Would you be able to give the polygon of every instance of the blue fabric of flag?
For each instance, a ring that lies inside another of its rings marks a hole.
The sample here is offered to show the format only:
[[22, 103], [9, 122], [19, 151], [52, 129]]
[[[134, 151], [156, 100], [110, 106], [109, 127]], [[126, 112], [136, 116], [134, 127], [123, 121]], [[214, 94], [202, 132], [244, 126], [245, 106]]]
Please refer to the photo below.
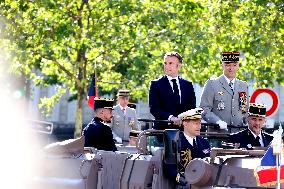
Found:
[[261, 166], [276, 166], [276, 157], [277, 156], [273, 155], [273, 148], [271, 147], [270, 146], [264, 155], [261, 160]]
[[88, 102], [89, 108], [90, 106], [93, 110], [94, 108], [94, 99], [96, 96], [95, 81], [95, 79], [93, 75], [92, 78], [91, 83], [88, 90]]

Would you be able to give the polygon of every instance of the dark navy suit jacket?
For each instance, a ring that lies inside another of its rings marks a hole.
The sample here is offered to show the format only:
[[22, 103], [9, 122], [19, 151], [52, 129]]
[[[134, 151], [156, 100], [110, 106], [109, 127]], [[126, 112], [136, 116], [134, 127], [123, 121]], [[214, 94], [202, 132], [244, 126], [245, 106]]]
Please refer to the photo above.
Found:
[[111, 128], [103, 123], [103, 122], [104, 121], [97, 117], [94, 117], [91, 122], [85, 127], [83, 131], [83, 135], [85, 136], [85, 147], [93, 147], [98, 149], [99, 150], [114, 151], [118, 150], [117, 149], [114, 142]]
[[[177, 116], [181, 113], [186, 111], [190, 109], [196, 108], [196, 99], [194, 90], [193, 86], [191, 82], [179, 77], [179, 81], [181, 93], [181, 104], [177, 105], [173, 100], [174, 98], [174, 94], [171, 86], [167, 77], [163, 76], [161, 78], [151, 81], [150, 85], [149, 96], [149, 105], [151, 114], [155, 117], [156, 120], [168, 120], [170, 115]], [[160, 124], [155, 124], [154, 129], [160, 129], [173, 128], [166, 124], [158, 123]]]
[[205, 139], [199, 136], [196, 137], [197, 150], [193, 148], [193, 147], [188, 141], [182, 132], [180, 132], [180, 148], [181, 146], [180, 153], [180, 162], [178, 162], [178, 165], [166, 165], [164, 166], [166, 175], [170, 180], [175, 181], [178, 172], [179, 173], [184, 172], [186, 167], [190, 161], [191, 160], [197, 158], [201, 158], [210, 157], [210, 154], [211, 150], [209, 142]]
[[[240, 148], [252, 149], [254, 142], [255, 138], [249, 129], [245, 129], [236, 133], [231, 134], [229, 137], [229, 141], [227, 142], [234, 143], [240, 143]], [[267, 147], [269, 145], [273, 138], [273, 136], [262, 131], [261, 133], [263, 142], [264, 143], [264, 147]]]

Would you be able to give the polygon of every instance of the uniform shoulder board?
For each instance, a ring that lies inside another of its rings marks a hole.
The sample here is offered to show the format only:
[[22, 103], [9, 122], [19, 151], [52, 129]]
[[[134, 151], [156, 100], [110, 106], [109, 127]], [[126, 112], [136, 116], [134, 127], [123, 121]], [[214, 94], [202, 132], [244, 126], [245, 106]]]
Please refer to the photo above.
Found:
[[[246, 129], [242, 130], [241, 130], [237, 132], [233, 133], [229, 134], [231, 135], [234, 135], [245, 132]], [[249, 131], [249, 130], [248, 129], [248, 131]]]
[[270, 136], [273, 137], [273, 134], [267, 133], [266, 131], [262, 130], [262, 133]]

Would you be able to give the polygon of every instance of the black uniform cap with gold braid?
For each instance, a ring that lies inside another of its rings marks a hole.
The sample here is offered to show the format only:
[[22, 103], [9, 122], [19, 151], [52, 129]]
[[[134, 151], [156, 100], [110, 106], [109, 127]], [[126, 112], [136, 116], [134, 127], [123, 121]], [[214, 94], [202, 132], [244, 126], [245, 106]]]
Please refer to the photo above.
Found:
[[178, 115], [178, 119], [179, 117], [182, 120], [195, 119], [199, 119], [203, 118], [201, 116], [203, 112], [203, 109], [201, 108], [194, 108], [196, 109], [192, 109], [182, 113]]
[[126, 105], [131, 108], [136, 109], [136, 104], [134, 103], [130, 103], [130, 102]]
[[130, 95], [130, 90], [124, 89], [122, 89], [118, 91], [117, 96], [120, 97], [118, 96], [127, 97]]
[[240, 53], [238, 52], [223, 52], [222, 55], [222, 63], [227, 63], [238, 62], [239, 60]]
[[101, 98], [97, 98], [97, 96], [94, 100], [94, 109], [104, 108], [108, 109], [112, 109], [113, 110], [114, 101], [113, 99]]
[[251, 103], [249, 104], [249, 108], [248, 115], [250, 116], [265, 117], [266, 117], [266, 106], [263, 104], [255, 103]]
[[136, 130], [131, 130], [129, 134], [129, 137], [132, 137], [137, 138], [138, 136], [142, 131]]

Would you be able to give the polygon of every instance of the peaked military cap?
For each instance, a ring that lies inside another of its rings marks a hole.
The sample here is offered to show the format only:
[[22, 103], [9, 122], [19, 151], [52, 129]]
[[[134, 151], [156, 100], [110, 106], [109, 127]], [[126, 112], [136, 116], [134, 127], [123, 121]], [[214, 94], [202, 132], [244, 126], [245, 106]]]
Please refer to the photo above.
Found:
[[101, 98], [97, 98], [97, 96], [94, 100], [94, 109], [104, 108], [109, 109], [113, 109], [114, 101], [113, 99]]
[[266, 106], [263, 104], [255, 103], [251, 103], [249, 104], [249, 108], [248, 115], [250, 116], [265, 117], [266, 117]]
[[136, 109], [136, 104], [134, 103], [128, 103], [128, 105], [127, 106], [131, 108]]
[[222, 63], [226, 63], [237, 62], [239, 61], [240, 52], [223, 52], [222, 55]]
[[129, 137], [132, 137], [137, 138], [141, 132], [142, 131], [136, 130], [131, 130], [129, 134]]
[[203, 118], [201, 116], [203, 112], [203, 109], [201, 108], [194, 108], [196, 109], [192, 109], [182, 113], [178, 115], [178, 119], [179, 117], [182, 120], [195, 119], [199, 119]]
[[118, 98], [120, 96], [124, 97], [128, 97], [130, 94], [130, 90], [124, 89], [120, 89], [117, 94]]

